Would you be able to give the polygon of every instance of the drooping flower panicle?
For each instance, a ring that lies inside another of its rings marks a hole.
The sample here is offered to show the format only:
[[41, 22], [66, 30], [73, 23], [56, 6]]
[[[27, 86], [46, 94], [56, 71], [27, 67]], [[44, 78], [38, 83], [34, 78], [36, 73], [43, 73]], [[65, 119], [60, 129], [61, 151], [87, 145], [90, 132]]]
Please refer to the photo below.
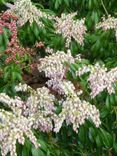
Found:
[[41, 18], [46, 18], [51, 19], [52, 17], [47, 14], [36, 8], [36, 6], [32, 4], [31, 0], [18, 0], [13, 4], [15, 5], [11, 6], [10, 10], [16, 14], [18, 18], [18, 25], [21, 26], [25, 25], [29, 20], [30, 25], [31, 24], [35, 21], [39, 26], [40, 27], [44, 27], [44, 25], [42, 21], [41, 22]]
[[112, 18], [110, 14], [107, 19], [104, 17], [102, 18], [102, 22], [98, 23], [96, 27], [98, 29], [102, 28], [102, 29], [106, 31], [106, 30], [113, 29], [114, 29], [115, 33], [116, 41], [117, 39], [117, 18], [113, 17]]
[[81, 76], [86, 73], [90, 73], [88, 78], [89, 86], [90, 84], [91, 93], [91, 97], [93, 98], [106, 89], [107, 89], [108, 93], [110, 94], [115, 93], [115, 91], [113, 87], [113, 83], [117, 81], [117, 69], [116, 67], [112, 69], [109, 72], [107, 69], [103, 64], [102, 66], [98, 63], [97, 62], [94, 66], [88, 65], [87, 66], [85, 65], [76, 72], [77, 77], [78, 76]]
[[66, 121], [66, 124], [69, 125], [73, 124], [73, 127], [74, 131], [78, 132], [78, 127], [79, 129], [80, 125], [84, 124], [86, 119], [92, 119], [92, 120], [96, 127], [99, 127], [100, 123], [101, 124], [99, 112], [94, 105], [92, 105], [88, 102], [80, 100], [79, 95], [79, 94], [83, 93], [80, 91], [77, 93], [75, 90], [75, 88], [72, 83], [70, 84], [69, 80], [68, 82], [63, 82], [62, 87], [63, 85], [63, 89], [66, 95], [66, 100], [65, 98], [62, 102], [62, 110], [58, 117], [55, 121], [55, 126], [54, 130], [55, 132], [59, 132], [60, 128], [61, 128], [64, 121]]
[[86, 32], [86, 28], [84, 24], [85, 20], [84, 19], [78, 20], [74, 20], [73, 18], [78, 14], [76, 13], [72, 13], [67, 15], [66, 14], [62, 14], [60, 18], [58, 17], [55, 18], [56, 24], [55, 22], [56, 33], [61, 34], [62, 34], [62, 35], [66, 40], [66, 47], [69, 47], [71, 42], [72, 38], [78, 43], [81, 45], [83, 45], [84, 37], [84, 36]]

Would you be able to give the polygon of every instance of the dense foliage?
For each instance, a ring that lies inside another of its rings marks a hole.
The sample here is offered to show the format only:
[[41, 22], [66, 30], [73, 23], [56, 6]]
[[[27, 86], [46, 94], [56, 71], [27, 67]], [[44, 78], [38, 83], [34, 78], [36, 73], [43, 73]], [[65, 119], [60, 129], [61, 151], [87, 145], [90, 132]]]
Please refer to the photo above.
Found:
[[97, 156], [110, 156], [117, 155], [117, 61], [117, 0], [32, 0], [0, 0], [0, 143], [1, 155], [22, 156], [91, 156], [95, 154]]

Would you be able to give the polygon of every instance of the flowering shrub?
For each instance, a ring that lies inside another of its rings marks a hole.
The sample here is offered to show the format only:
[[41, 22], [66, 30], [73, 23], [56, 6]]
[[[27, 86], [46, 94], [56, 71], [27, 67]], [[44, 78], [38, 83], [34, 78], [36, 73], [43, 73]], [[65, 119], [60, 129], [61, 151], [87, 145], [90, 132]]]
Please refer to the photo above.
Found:
[[[67, 84], [71, 83], [66, 82], [64, 83], [63, 84], [63, 89], [66, 95], [66, 99], [62, 101], [62, 111], [61, 113], [57, 115], [55, 111], [56, 109], [55, 104], [54, 106], [55, 99], [54, 95], [51, 94], [48, 88], [44, 87], [43, 88], [39, 88], [35, 91], [30, 87], [25, 84], [24, 85], [18, 84], [20, 85], [15, 87], [16, 91], [21, 91], [25, 92], [26, 91], [30, 92], [30, 96], [28, 97], [27, 101], [22, 101], [19, 97], [11, 98], [7, 95], [5, 93], [1, 93], [0, 96], [0, 101], [4, 104], [6, 104], [11, 108], [12, 112], [4, 111], [6, 110], [1, 110], [1, 138], [0, 138], [2, 146], [2, 156], [7, 155], [8, 151], [12, 152], [11, 153], [11, 156], [16, 155], [16, 143], [17, 139], [20, 144], [24, 144], [24, 139], [23, 134], [25, 134], [29, 137], [30, 141], [34, 144], [37, 149], [39, 145], [37, 144], [36, 139], [31, 130], [31, 128], [37, 129], [44, 132], [48, 132], [53, 130], [53, 125], [52, 121], [56, 122], [55, 123], [55, 127], [53, 131], [58, 132], [61, 127], [64, 120], [66, 120], [67, 125], [68, 124], [73, 123], [73, 128], [76, 132], [78, 127], [84, 123], [85, 119], [91, 118], [94, 123], [98, 128], [101, 122], [99, 116], [99, 112], [96, 108], [96, 107], [91, 105], [85, 101], [81, 101], [78, 96], [75, 92], [73, 84], [70, 85], [72, 86], [67, 88]], [[71, 111], [72, 108], [72, 113]]]
[[0, 3], [1, 8], [0, 19], [0, 106], [0, 145], [1, 155], [5, 156], [9, 155], [14, 156], [63, 156], [77, 155], [84, 156], [96, 155], [111, 156], [117, 154], [117, 105], [117, 65], [116, 58], [117, 44], [116, 40], [117, 36], [117, 18], [116, 13], [117, 3], [111, 0], [88, 0], [90, 1], [82, 0], [40, 0], [39, 2], [36, 0], [2, 0]]

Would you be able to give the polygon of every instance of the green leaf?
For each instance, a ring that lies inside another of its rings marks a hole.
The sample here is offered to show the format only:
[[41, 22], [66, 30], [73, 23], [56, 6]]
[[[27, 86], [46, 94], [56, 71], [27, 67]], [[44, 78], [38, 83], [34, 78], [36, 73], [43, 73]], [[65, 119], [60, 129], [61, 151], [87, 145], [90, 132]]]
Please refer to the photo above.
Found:
[[110, 108], [110, 100], [109, 96], [110, 98], [109, 94], [106, 99], [106, 104], [107, 108], [111, 109]]
[[107, 148], [111, 148], [113, 143], [113, 140], [111, 134], [104, 130], [105, 129], [100, 128], [100, 132], [102, 133], [99, 133], [99, 134], [102, 139], [102, 141]]
[[68, 7], [69, 5], [69, 0], [64, 0], [65, 3]]
[[105, 107], [103, 107], [103, 110], [102, 108], [100, 115], [101, 113], [101, 118], [103, 118], [107, 117], [108, 113], [109, 115], [110, 110]]
[[93, 143], [95, 138], [96, 137], [96, 133], [94, 129], [91, 127], [89, 129], [89, 138]]
[[101, 147], [102, 146], [102, 142], [98, 134], [96, 137], [96, 143], [98, 147]]
[[10, 74], [10, 72], [6, 72], [5, 74], [4, 72], [4, 82], [7, 82], [9, 78]]
[[88, 6], [91, 11], [92, 7], [92, 0], [89, 0], [88, 3], [89, 3]]
[[20, 73], [16, 73], [18, 74], [15, 76], [17, 76], [17, 80], [22, 81], [22, 75]]
[[117, 143], [115, 141], [113, 147], [117, 155]]
[[32, 148], [31, 152], [32, 150], [32, 155], [35, 156], [45, 156], [45, 153], [39, 149]]
[[71, 70], [76, 71], [78, 69], [78, 65], [74, 64], [71, 64], [70, 66]]
[[42, 141], [44, 140], [39, 139], [38, 141], [41, 146], [40, 148], [44, 151], [46, 152], [47, 151], [47, 147], [46, 142]]
[[32, 155], [35, 156], [39, 156], [39, 150], [34, 148], [32, 148], [31, 152], [32, 150]]
[[12, 72], [12, 81], [14, 82], [15, 81], [17, 77], [17, 73], [16, 72]]
[[34, 33], [35, 36], [38, 41], [39, 38], [39, 28], [35, 22], [34, 22], [31, 28]]
[[86, 140], [86, 135], [85, 128], [83, 126], [79, 128], [79, 133], [78, 134], [80, 141], [82, 141], [84, 144]]
[[8, 36], [6, 30], [4, 28], [4, 32], [2, 36], [3, 36], [3, 40], [4, 48], [6, 48], [8, 44], [9, 40], [8, 41]]
[[61, 2], [63, 1], [59, 0], [55, 0], [55, 9], [58, 9], [59, 5], [61, 5]]

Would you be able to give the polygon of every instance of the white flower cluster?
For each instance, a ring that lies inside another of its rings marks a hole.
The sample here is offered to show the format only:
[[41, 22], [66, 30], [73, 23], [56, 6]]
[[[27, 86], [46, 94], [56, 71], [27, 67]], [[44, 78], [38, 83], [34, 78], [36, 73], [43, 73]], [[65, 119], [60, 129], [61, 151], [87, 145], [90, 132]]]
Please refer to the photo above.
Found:
[[38, 9], [32, 4], [31, 0], [16, 0], [16, 1], [12, 7], [11, 6], [11, 11], [15, 13], [16, 14], [18, 18], [18, 22], [19, 26], [22, 26], [29, 21], [30, 25], [31, 24], [35, 21], [40, 27], [43, 27], [44, 26], [41, 20], [42, 17], [51, 19], [51, 17], [47, 14]]
[[72, 38], [81, 45], [83, 45], [84, 36], [86, 32], [86, 28], [84, 24], [85, 21], [83, 20], [85, 19], [77, 20], [72, 19], [78, 14], [76, 13], [72, 13], [67, 15], [66, 14], [62, 14], [60, 18], [59, 17], [55, 17], [56, 24], [55, 22], [56, 33], [60, 34], [64, 35], [63, 36], [66, 40], [66, 47], [69, 47], [71, 42]]
[[16, 92], [23, 91], [21, 92], [25, 92], [31, 89], [31, 87], [26, 84], [22, 84], [20, 83], [16, 86], [15, 87]]
[[86, 66], [86, 65], [81, 69], [80, 69], [75, 73], [79, 76], [83, 75], [83, 74], [88, 72], [90, 71], [89, 77], [88, 80], [90, 84], [91, 92], [91, 94], [92, 98], [93, 98], [98, 95], [98, 94], [106, 89], [107, 89], [107, 90], [109, 94], [114, 93], [115, 93], [115, 91], [113, 87], [113, 83], [117, 80], [117, 68], [114, 68], [109, 71], [107, 71], [107, 69], [104, 65], [102, 66], [98, 64], [100, 63], [98, 63], [93, 66]]
[[58, 52], [51, 54], [53, 55], [46, 56], [46, 57], [39, 60], [41, 62], [38, 64], [38, 68], [39, 72], [42, 72], [42, 70], [45, 74], [45, 76], [51, 79], [53, 78], [56, 79], [62, 79], [64, 77], [66, 70], [66, 66], [64, 66], [64, 64], [65, 62], [74, 63], [74, 59], [71, 54], [70, 50], [69, 49], [67, 53], [66, 53], [63, 51], [56, 51]]
[[63, 80], [57, 79], [52, 79], [54, 78], [51, 79], [46, 82], [47, 86], [53, 90], [54, 91], [55, 91], [61, 95], [64, 95], [64, 91], [61, 87]]
[[[31, 130], [32, 128], [42, 130], [40, 131], [47, 132], [52, 131], [53, 127], [53, 122], [52, 124], [53, 119], [57, 118], [57, 117], [55, 113], [56, 108], [54, 105], [55, 98], [46, 87], [39, 88], [35, 91], [30, 87], [25, 84], [20, 84], [16, 87], [17, 91], [25, 91], [30, 92], [30, 96], [28, 97], [26, 101], [22, 101], [19, 96], [18, 98], [17, 96], [13, 98], [10, 97], [4, 93], [0, 93], [0, 102], [7, 106], [12, 110], [11, 112], [0, 109], [0, 140], [2, 152], [2, 156], [6, 156], [10, 150], [11, 156], [17, 156], [16, 151], [16, 143], [18, 139], [18, 143], [23, 144], [25, 140], [24, 135], [26, 135], [35, 146], [37, 148], [39, 145], [36, 140], [36, 139]], [[28, 87], [31, 90], [27, 90]]]
[[90, 87], [92, 92], [91, 93], [92, 98], [93, 98], [101, 92], [108, 87], [106, 82], [106, 78], [108, 82], [108, 78], [105, 76], [107, 76], [106, 72], [107, 70], [103, 65], [102, 67], [97, 63], [92, 69], [90, 74], [88, 80], [90, 83]]
[[90, 72], [91, 70], [91, 66], [90, 65], [86, 66], [88, 65], [84, 65], [83, 67], [79, 68], [80, 69], [76, 71], [76, 75], [79, 76], [81, 76], [85, 74], [86, 73]]
[[102, 22], [99, 23], [99, 25], [98, 23], [96, 27], [97, 29], [102, 28], [103, 30], [114, 29], [115, 31], [116, 41], [117, 39], [117, 18], [113, 17], [112, 17], [109, 15], [107, 19], [104, 17], [102, 18]]
[[58, 94], [64, 94], [62, 87], [61, 89], [61, 84], [63, 80], [65, 77], [65, 75], [68, 69], [66, 68], [68, 67], [63, 64], [67, 62], [70, 63], [74, 63], [75, 59], [72, 56], [70, 51], [69, 49], [67, 53], [65, 53], [62, 51], [56, 51], [58, 52], [51, 54], [53, 55], [46, 56], [46, 57], [39, 60], [40, 62], [40, 64], [38, 64], [38, 68], [39, 72], [44, 72], [46, 77], [50, 78], [51, 79], [47, 81], [48, 88], [49, 87], [58, 92], [60, 93]]
[[[49, 89], [45, 87], [39, 88], [36, 89], [38, 90], [33, 90], [32, 88], [28, 86], [31, 89], [26, 91], [29, 91], [31, 95], [27, 98], [27, 101], [25, 101], [25, 104], [22, 110], [23, 115], [27, 117], [31, 117], [33, 119], [33, 123], [32, 127], [36, 129], [38, 129], [44, 132], [48, 132], [52, 130], [53, 127], [52, 122], [53, 118], [57, 117], [56, 116], [54, 112], [56, 109], [56, 107], [54, 105], [55, 98], [54, 95], [51, 94]], [[20, 90], [24, 90], [25, 88], [25, 84], [23, 85], [20, 84]], [[18, 86], [17, 87], [18, 89]]]
[[51, 48], [49, 47], [48, 46], [45, 50], [46, 53], [51, 54], [55, 51]]
[[10, 150], [11, 156], [17, 156], [16, 151], [16, 143], [18, 140], [18, 143], [23, 144], [25, 140], [24, 135], [25, 134], [35, 146], [37, 149], [39, 145], [37, 144], [36, 139], [31, 130], [32, 128], [37, 129], [44, 132], [48, 132], [53, 130], [53, 127], [55, 132], [59, 131], [64, 121], [66, 121], [67, 125], [72, 124], [73, 124], [73, 129], [77, 132], [78, 129], [80, 125], [84, 124], [85, 120], [88, 119], [92, 119], [96, 127], [99, 127], [100, 123], [100, 119], [99, 112], [96, 108], [96, 107], [92, 105], [85, 101], [81, 101], [79, 97], [79, 95], [83, 92], [81, 91], [77, 92], [75, 87], [72, 83], [72, 82], [65, 80], [64, 80], [59, 83], [59, 87], [60, 87], [65, 96], [58, 102], [60, 103], [62, 107], [62, 111], [57, 116], [56, 112], [55, 101], [58, 99], [52, 94], [51, 94], [49, 89], [45, 87], [39, 88], [36, 90], [34, 90], [30, 87], [24, 84], [20, 84], [16, 87], [17, 91], [24, 91], [28, 92], [29, 97], [24, 101], [22, 101], [19, 97], [11, 98], [7, 95], [5, 93], [1, 93], [0, 96], [0, 102], [7, 104], [12, 111], [6, 111], [1, 109], [0, 112], [0, 140], [2, 151], [2, 156], [6, 156]]
[[61, 83], [59, 85], [59, 86], [61, 89], [63, 93], [63, 95], [68, 96], [73, 95], [71, 94], [75, 94], [74, 93], [75, 88], [72, 82], [67, 80], [65, 80], [61, 81]]
[[71, 92], [75, 90], [75, 88], [72, 82], [64, 79], [65, 80], [56, 80], [52, 79], [48, 81], [47, 82], [48, 87], [49, 87], [53, 90], [55, 91], [60, 95], [68, 96], [70, 94], [75, 92]]
[[33, 92], [31, 96], [27, 99], [27, 103], [26, 104], [30, 112], [28, 113], [32, 113], [39, 110], [36, 109], [42, 110], [41, 109], [44, 111], [48, 111], [49, 112], [55, 110], [54, 106], [54, 102], [55, 98], [54, 95], [50, 94], [50, 90], [48, 88], [44, 87], [40, 88], [37, 88], [37, 90]]
[[20, 144], [24, 145], [25, 140], [24, 135], [26, 135], [29, 139], [35, 146], [37, 149], [40, 145], [37, 142], [37, 140], [33, 133], [31, 129], [31, 121], [30, 119], [23, 116], [18, 112], [22, 112], [20, 111], [15, 109], [14, 112], [9, 112], [1, 109], [0, 112], [0, 136], [1, 152], [2, 156], [6, 156], [8, 153], [9, 151], [11, 156], [17, 156], [16, 150], [16, 146], [17, 140]]
[[15, 96], [15, 98], [12, 98], [5, 94], [6, 93], [1, 93], [0, 96], [0, 102], [6, 104], [10, 107], [13, 108], [11, 107], [15, 108], [13, 107], [23, 108], [23, 106], [24, 102], [22, 101], [20, 97]]
[[[96, 108], [96, 107], [92, 105], [85, 101], [81, 101], [78, 95], [75, 91], [75, 87], [72, 85], [68, 87], [67, 83], [63, 83], [64, 88], [67, 95], [66, 99], [62, 101], [62, 110], [60, 114], [59, 114], [57, 119], [55, 119], [55, 126], [54, 130], [55, 132], [59, 132], [60, 128], [61, 128], [64, 121], [66, 121], [67, 126], [68, 125], [73, 124], [73, 127], [74, 131], [78, 132], [78, 127], [79, 129], [80, 125], [84, 124], [85, 120], [88, 119], [92, 119], [96, 127], [99, 127], [100, 123], [101, 124], [99, 112]], [[66, 87], [67, 84], [67, 89]]]

